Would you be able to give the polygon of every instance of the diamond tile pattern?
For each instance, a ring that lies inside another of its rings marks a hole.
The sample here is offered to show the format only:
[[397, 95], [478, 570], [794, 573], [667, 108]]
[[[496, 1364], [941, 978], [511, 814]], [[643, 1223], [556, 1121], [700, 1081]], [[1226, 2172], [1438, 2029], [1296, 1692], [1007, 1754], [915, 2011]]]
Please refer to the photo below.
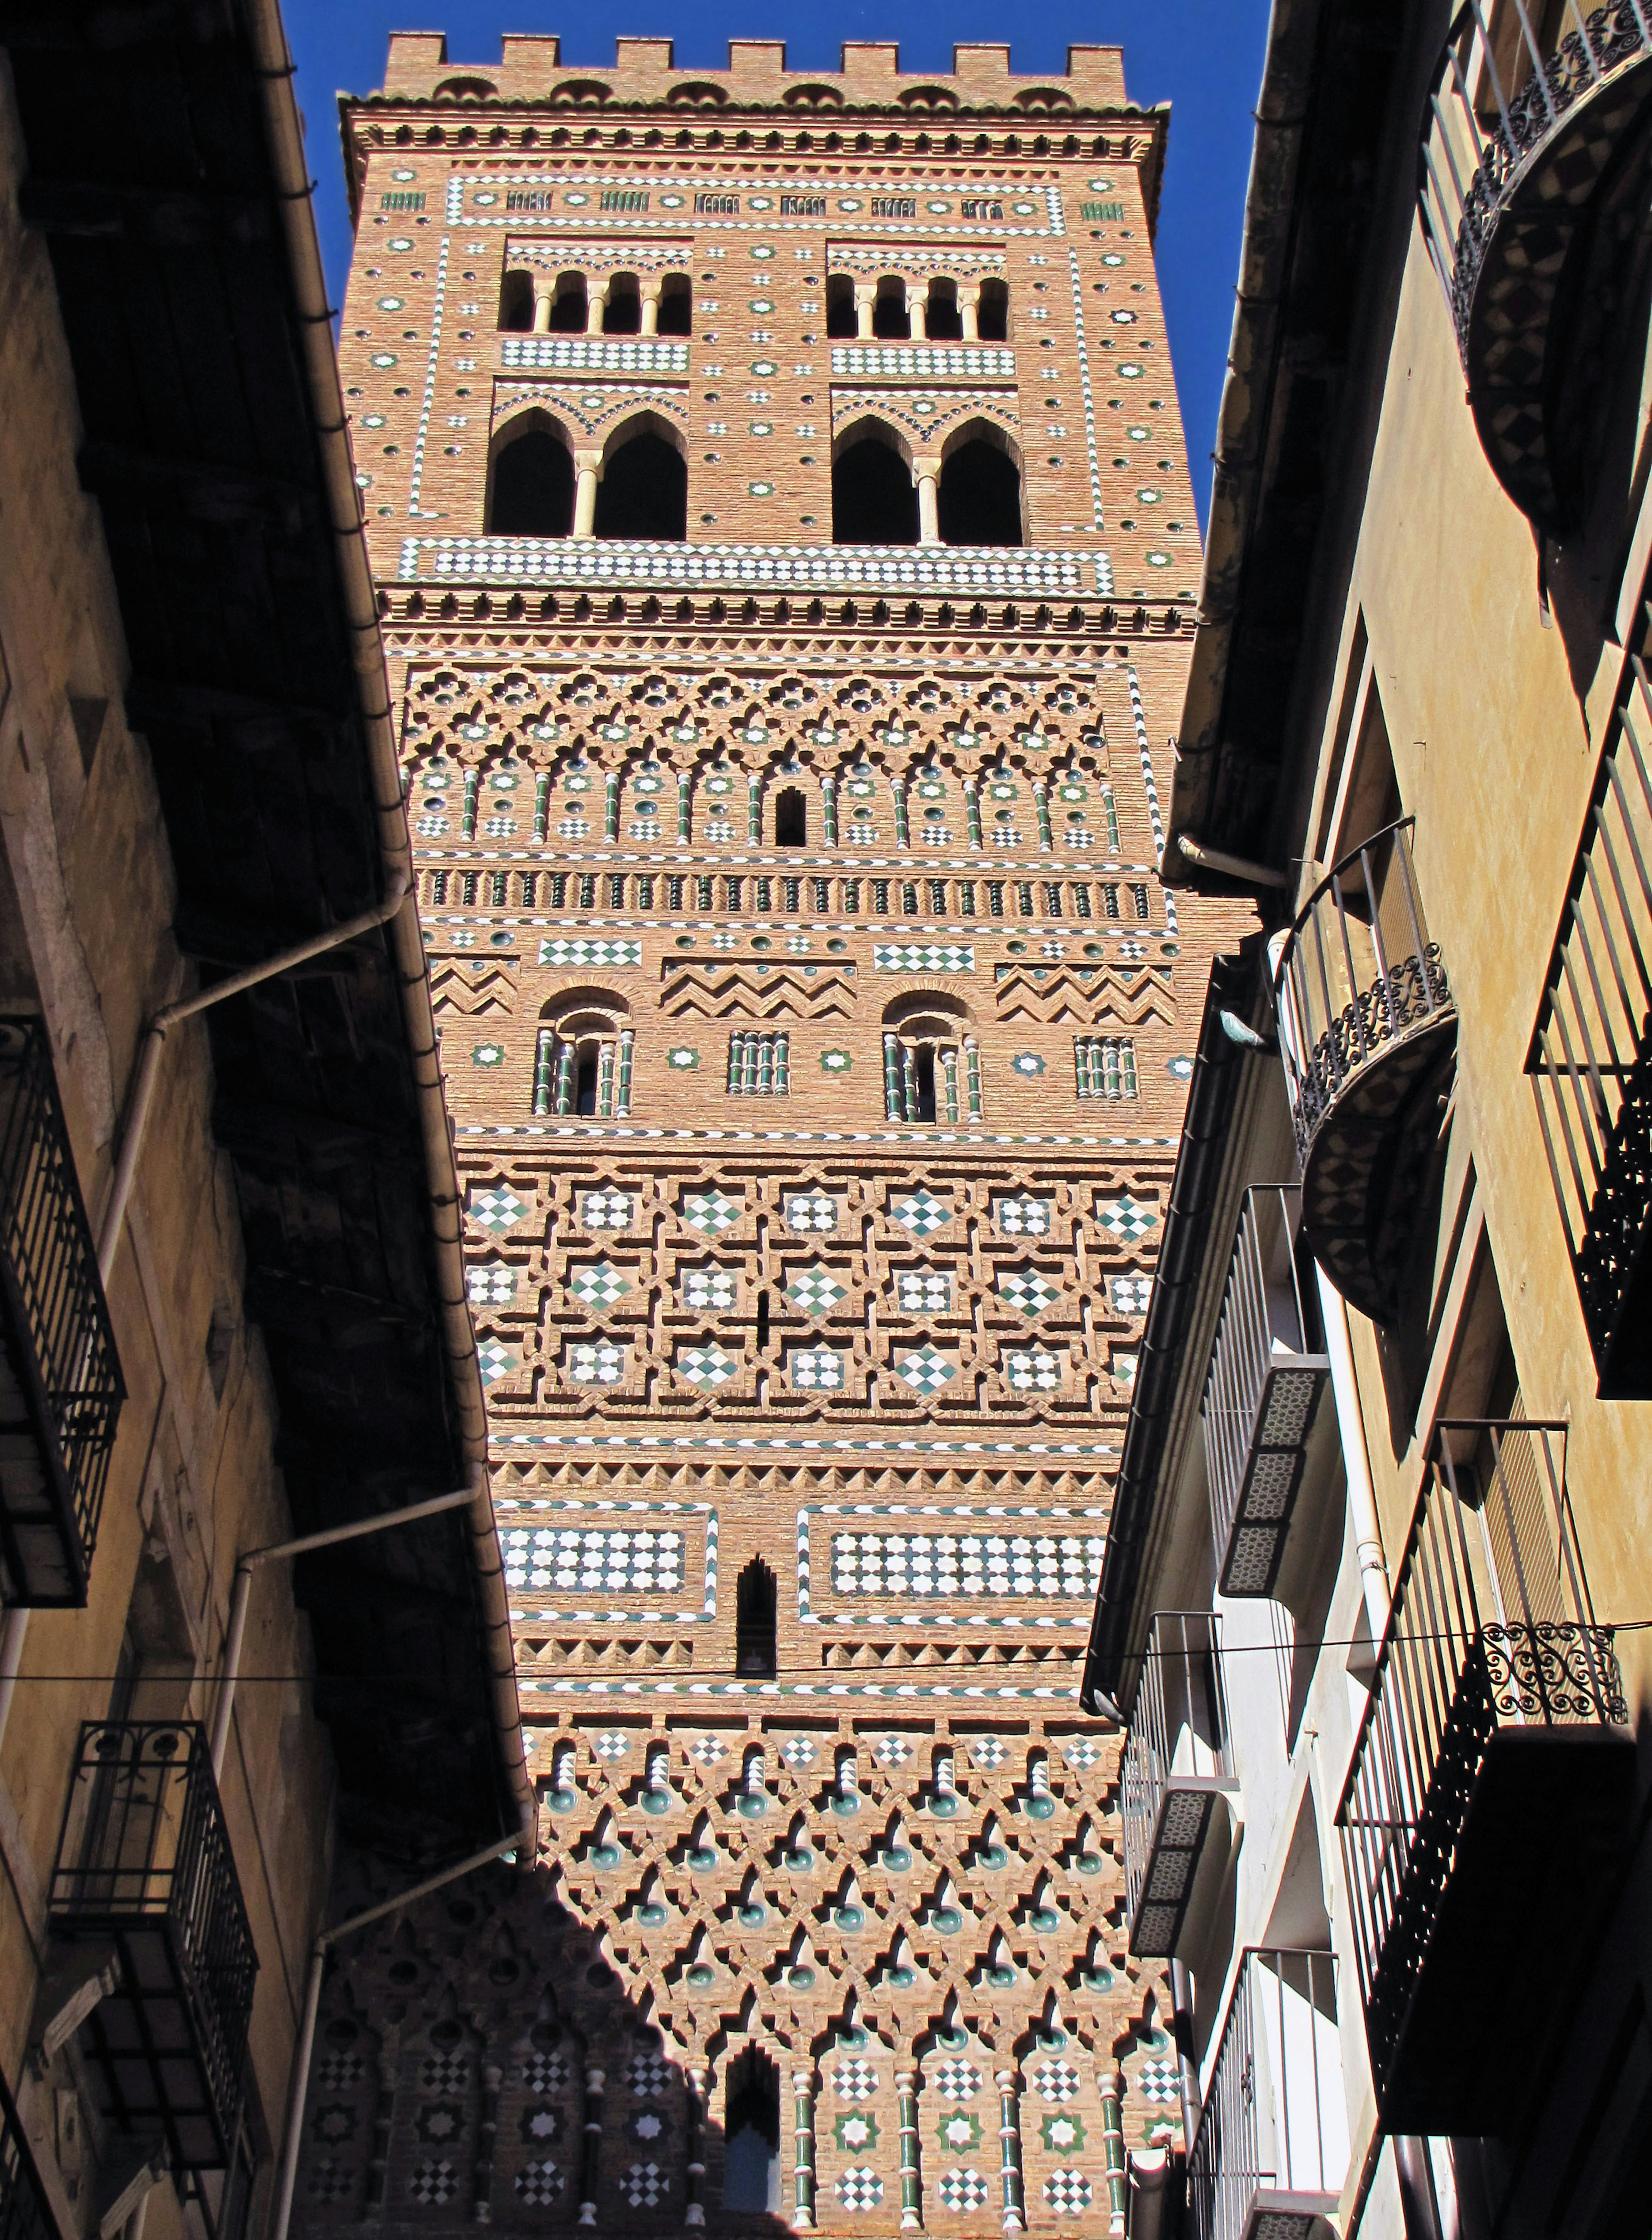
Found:
[[835, 2189], [839, 2202], [845, 2210], [857, 2211], [871, 2210], [881, 2204], [883, 2192], [883, 2181], [871, 2168], [851, 2167], [843, 2170], [836, 2179]]
[[442, 2053], [430, 2056], [421, 2063], [418, 2081], [420, 2090], [442, 2095], [459, 2094], [470, 2089], [470, 2064], [468, 2056]]
[[932, 1393], [949, 1383], [956, 1372], [956, 1363], [926, 1344], [916, 1350], [905, 1356], [896, 1365], [896, 1373], [913, 1390], [925, 1394]]
[[951, 1305], [951, 1278], [944, 1274], [917, 1270], [899, 1272], [896, 1277], [897, 1302], [902, 1311], [919, 1313], [948, 1311]]
[[979, 1739], [969, 1745], [969, 1757], [976, 1765], [985, 1770], [995, 1770], [1004, 1763], [1009, 1754], [1007, 1747], [1000, 1738], [989, 1736]]
[[521, 2082], [529, 2091], [536, 2095], [550, 2095], [561, 2090], [568, 2081], [570, 2071], [566, 2057], [559, 2050], [531, 2053], [522, 2064]]
[[576, 1270], [569, 1277], [567, 1288], [570, 1293], [586, 1305], [599, 1309], [613, 1306], [630, 1288], [628, 1277], [617, 1268], [610, 1263], [599, 1262]]
[[716, 1389], [731, 1380], [737, 1373], [738, 1363], [716, 1343], [678, 1349], [675, 1365], [679, 1374], [700, 1389]]
[[874, 968], [875, 971], [960, 973], [975, 971], [975, 951], [972, 946], [953, 943], [873, 943]]
[[816, 1348], [795, 1350], [788, 1355], [789, 1379], [793, 1389], [809, 1390], [841, 1391], [846, 1388], [845, 1356], [835, 1350]]
[[999, 1276], [996, 1286], [998, 1295], [1009, 1307], [1029, 1317], [1039, 1316], [1061, 1297], [1060, 1287], [1036, 1270], [1007, 1270]]
[[469, 1202], [468, 1211], [472, 1222], [492, 1233], [500, 1233], [514, 1226], [527, 1210], [526, 1203], [513, 1191], [505, 1187], [473, 1192]]
[[683, 1272], [681, 1279], [683, 1303], [687, 1309], [701, 1311], [722, 1312], [732, 1310], [737, 1303], [738, 1277], [733, 1271], [722, 1270], [689, 1270]]
[[541, 941], [537, 962], [543, 966], [563, 967], [574, 966], [625, 967], [639, 965], [642, 960], [642, 943], [639, 940], [614, 938], [558, 937]]
[[846, 1290], [825, 1270], [816, 1268], [798, 1271], [786, 1286], [786, 1295], [805, 1313], [813, 1317], [825, 1314], [847, 1295]]
[[834, 2089], [838, 2098], [857, 2103], [869, 2099], [877, 2089], [878, 2078], [875, 2066], [868, 2060], [850, 2057], [841, 2062], [833, 2072]]
[[622, 1761], [630, 1753], [631, 1737], [622, 1730], [608, 1730], [597, 1736], [593, 1745], [594, 1755], [603, 1763], [615, 1763]]
[[795, 1770], [804, 1769], [814, 1763], [818, 1754], [816, 1744], [806, 1737], [792, 1737], [782, 1746], [781, 1756], [783, 1763], [789, 1768]]
[[683, 1545], [682, 1534], [668, 1530], [510, 1528], [500, 1532], [507, 1585], [532, 1589], [576, 1589], [591, 1592], [675, 1591], [683, 1584]]
[[689, 1747], [689, 1752], [701, 1765], [709, 1767], [716, 1763], [729, 1755], [729, 1746], [721, 1737], [714, 1734], [699, 1736]]
[[1041, 1348], [1029, 1349], [1004, 1349], [1000, 1356], [1003, 1374], [1013, 1390], [1019, 1391], [1055, 1390], [1060, 1386], [1062, 1373], [1062, 1357]]
[[936, 2089], [943, 2099], [955, 2103], [973, 2097], [981, 2090], [983, 2081], [983, 2073], [967, 2060], [949, 2058], [942, 2062], [931, 2074]]
[[874, 1747], [874, 1755], [878, 1763], [890, 1767], [903, 1764], [913, 1756], [914, 1745], [904, 1735], [888, 1735], [879, 1738]]
[[547, 2158], [526, 2163], [515, 2174], [514, 2183], [516, 2193], [527, 2205], [536, 2207], [547, 2206], [557, 2200], [563, 2190], [565, 2177], [554, 2161]]
[[720, 1235], [735, 1226], [741, 1217], [742, 1208], [718, 1190], [707, 1192], [686, 1194], [680, 1203], [681, 1217], [688, 1226], [705, 1234]]
[[1088, 2176], [1079, 2170], [1062, 2168], [1050, 2172], [1044, 2180], [1042, 2190], [1047, 2204], [1058, 2214], [1078, 2215], [1089, 2207], [1092, 2197], [1091, 2183]]
[[978, 2210], [985, 2206], [989, 2198], [990, 2190], [988, 2179], [973, 2168], [943, 2170], [936, 2183], [936, 2193], [943, 2207], [951, 2211], [960, 2213]]
[[486, 1389], [510, 1374], [519, 1363], [516, 1349], [496, 1339], [487, 1339], [477, 1347], [477, 1357], [482, 1383]]
[[472, 1263], [466, 1270], [467, 1297], [472, 1305], [506, 1305], [515, 1299], [516, 1272], [514, 1268], [501, 1263]]
[[1152, 1277], [1143, 1275], [1113, 1277], [1109, 1283], [1109, 1301], [1115, 1313], [1131, 1317], [1145, 1316], [1148, 1310], [1152, 1286]]
[[633, 2094], [644, 2098], [659, 2098], [665, 2092], [669, 2077], [669, 2071], [663, 2056], [655, 2050], [637, 2053], [631, 2060], [627, 2073], [627, 2080]]
[[1142, 2097], [1156, 2104], [1178, 2105], [1180, 2099], [1180, 2083], [1176, 2064], [1169, 2061], [1149, 2061], [1142, 2065], [1134, 2080], [1136, 2088]]
[[620, 2190], [632, 2208], [655, 2207], [669, 2194], [670, 2185], [669, 2177], [654, 2161], [632, 2163], [620, 2179]]
[[1082, 2080], [1080, 2071], [1070, 2063], [1057, 2060], [1046, 2063], [1033, 2072], [1032, 2082], [1035, 2089], [1042, 2098], [1049, 2103], [1064, 2103], [1076, 2097], [1080, 2089]]
[[1096, 1200], [1096, 1217], [1102, 1229], [1122, 1243], [1136, 1243], [1150, 1234], [1158, 1224], [1159, 1217], [1156, 1205], [1136, 1200], [1127, 1192], [1115, 1198]]
[[945, 1225], [952, 1219], [951, 1208], [936, 1198], [927, 1189], [920, 1188], [915, 1194], [891, 1201], [889, 1210], [892, 1218], [913, 1235], [928, 1236]]
[[1102, 1762], [1104, 1753], [1099, 1743], [1089, 1737], [1080, 1737], [1069, 1743], [1062, 1753], [1065, 1763], [1077, 1771], [1088, 1771]]
[[456, 2164], [445, 2159], [420, 2161], [413, 2164], [410, 2172], [408, 2190], [410, 2198], [423, 2206], [443, 2206], [453, 2198], [457, 2190], [458, 2177]]

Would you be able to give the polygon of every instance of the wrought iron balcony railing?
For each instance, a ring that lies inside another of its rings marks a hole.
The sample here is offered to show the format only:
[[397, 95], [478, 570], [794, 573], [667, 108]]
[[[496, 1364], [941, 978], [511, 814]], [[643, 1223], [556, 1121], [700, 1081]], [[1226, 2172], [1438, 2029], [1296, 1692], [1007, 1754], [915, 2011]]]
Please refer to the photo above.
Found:
[[1652, 688], [1636, 656], [1613, 718], [1570, 883], [1528, 1064], [1602, 1397], [1652, 1398]]
[[1324, 2221], [1337, 2206], [1348, 2167], [1349, 2146], [1337, 2025], [1335, 1958], [1329, 1951], [1249, 1949], [1242, 1959], [1188, 2164], [1187, 2197], [1191, 2240], [1306, 2240], [1329, 2230]]
[[1336, 864], [1310, 896], [1282, 947], [1274, 975], [1281, 1047], [1302, 1174], [1301, 1221], [1313, 1250], [1343, 1297], [1372, 1318], [1387, 1321], [1395, 1311], [1424, 1163], [1437, 1133], [1436, 1097], [1439, 1074], [1455, 1048], [1456, 1013], [1438, 947], [1429, 937], [1412, 857], [1413, 818], [1385, 827]]
[[1158, 1612], [1154, 1617], [1122, 1766], [1122, 1805], [1131, 1951], [1160, 1958], [1176, 1954], [1200, 1896], [1202, 1867], [1219, 1867], [1232, 1834], [1228, 1798], [1237, 1792], [1229, 1758], [1229, 1724], [1220, 1650], [1220, 1617], [1209, 1612]]
[[57, 2224], [50, 2207], [26, 2135], [3, 2076], [0, 2074], [0, 2240], [60, 2240]]
[[1444, 1422], [1395, 1579], [1393, 1606], [1338, 1815], [1376, 2090], [1383, 2124], [1390, 2132], [1484, 2136], [1507, 2120], [1519, 2069], [1537, 2056], [1548, 2016], [1528, 1965], [1533, 1892], [1552, 1900], [1547, 1981], [1564, 1983], [1566, 1941], [1590, 1915], [1615, 1870], [1633, 1780], [1634, 1749], [1611, 1631], [1595, 1621], [1565, 1483], [1566, 1425], [1555, 1422]]
[[1597, 258], [1613, 229], [1602, 224], [1604, 203], [1637, 191], [1633, 167], [1618, 160], [1646, 121], [1652, 86], [1652, 6], [1648, 0], [1612, 0], [1585, 13], [1578, 0], [1542, 10], [1529, 0], [1469, 0], [1455, 17], [1433, 78], [1421, 130], [1418, 194], [1424, 235], [1452, 317], [1477, 430], [1492, 469], [1517, 506], [1543, 526], [1559, 531], [1578, 517], [1602, 329], [1616, 307], [1618, 290]]
[[224, 2169], [236, 2146], [257, 1959], [222, 1813], [204, 1728], [191, 1723], [104, 1723], [82, 1727], [50, 1900], [51, 1930], [61, 1937], [110, 1939], [120, 1958], [120, 1986], [93, 2008], [79, 2033], [83, 2054], [101, 2079], [107, 2117], [123, 2129], [165, 2137], [177, 2170]]
[[1322, 1347], [1318, 1298], [1311, 1265], [1299, 1247], [1301, 1192], [1296, 1188], [1268, 1186], [1246, 1190], [1202, 1403], [1204, 1444], [1219, 1590], [1227, 1597], [1264, 1597], [1272, 1593], [1302, 1476], [1309, 1438], [1329, 1366]]
[[91, 1235], [79, 1190], [43, 1024], [38, 1017], [0, 1017], [0, 1596], [9, 1606], [49, 1607], [83, 1605], [112, 1446], [124, 1392]]

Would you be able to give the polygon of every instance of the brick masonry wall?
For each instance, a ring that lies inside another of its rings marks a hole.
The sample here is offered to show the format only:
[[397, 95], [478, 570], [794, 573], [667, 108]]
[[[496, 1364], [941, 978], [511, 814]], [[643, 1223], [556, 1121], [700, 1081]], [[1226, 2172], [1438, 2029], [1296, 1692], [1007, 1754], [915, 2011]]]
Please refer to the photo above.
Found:
[[[346, 105], [346, 150], [363, 217], [344, 318], [343, 374], [380, 577], [468, 1230], [530, 1753], [547, 1805], [538, 1872], [477, 1889], [462, 1940], [437, 1906], [368, 1942], [329, 1992], [336, 2089], [311, 2097], [306, 2183], [314, 2217], [413, 2229], [463, 2198], [514, 2230], [592, 2214], [605, 2229], [750, 2222], [723, 2204], [723, 2095], [746, 2052], [775, 2063], [782, 2219], [833, 2230], [1059, 2229], [1112, 2207], [1105, 2143], [1117, 2075], [1129, 2143], [1177, 2126], [1165, 1985], [1124, 1952], [1116, 1736], [1078, 1715], [1075, 1692], [1209, 958], [1234, 926], [1160, 888], [1158, 796], [1182, 684], [1200, 555], [1149, 237], [1165, 120], [1129, 107], [1116, 52], [1077, 50], [1064, 81], [1014, 79], [1003, 49], [962, 50], [952, 77], [903, 77], [892, 48], [846, 49], [843, 72], [804, 81], [764, 42], [690, 81], [662, 42], [623, 41], [616, 70], [564, 70], [556, 41], [507, 40], [502, 67], [450, 66], [439, 39], [395, 40], [385, 92]], [[646, 411], [688, 458], [689, 543], [674, 548], [484, 536], [489, 442], [528, 409], [594, 455]], [[1022, 461], [1028, 535], [1018, 552], [831, 545], [832, 437], [872, 417], [914, 458], [984, 424]], [[696, 303], [686, 342], [498, 333], [505, 271], [688, 272]], [[829, 275], [1006, 280], [1005, 344], [828, 344], [821, 302]], [[760, 1562], [777, 1585], [774, 1674], [737, 1669], [736, 1582]], [[913, 1118], [921, 1047], [936, 1050], [936, 1117]]]

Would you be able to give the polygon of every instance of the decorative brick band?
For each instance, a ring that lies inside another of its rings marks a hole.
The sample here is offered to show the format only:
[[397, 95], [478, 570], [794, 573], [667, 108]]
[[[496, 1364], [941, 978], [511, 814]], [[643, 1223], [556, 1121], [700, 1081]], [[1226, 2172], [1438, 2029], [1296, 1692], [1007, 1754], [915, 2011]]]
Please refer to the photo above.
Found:
[[507, 370], [550, 370], [589, 372], [627, 372], [686, 375], [689, 369], [689, 347], [687, 342], [659, 339], [628, 339], [558, 336], [536, 337], [508, 337], [500, 343], [502, 363]]
[[436, 580], [616, 585], [623, 583], [686, 588], [783, 588], [797, 590], [916, 592], [1073, 597], [1113, 590], [1109, 556], [981, 548], [712, 546], [611, 540], [477, 537], [404, 538], [398, 570], [402, 581]]

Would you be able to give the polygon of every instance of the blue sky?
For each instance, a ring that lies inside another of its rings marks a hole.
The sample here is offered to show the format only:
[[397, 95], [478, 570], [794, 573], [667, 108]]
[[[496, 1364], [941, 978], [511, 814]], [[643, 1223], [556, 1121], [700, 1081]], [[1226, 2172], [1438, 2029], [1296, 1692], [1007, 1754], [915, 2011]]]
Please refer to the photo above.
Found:
[[497, 62], [501, 30], [559, 32], [566, 62], [612, 65], [616, 35], [674, 37], [677, 63], [687, 68], [725, 68], [729, 37], [784, 38], [794, 69], [836, 69], [844, 39], [896, 40], [903, 70], [938, 72], [949, 69], [953, 42], [1010, 42], [1014, 70], [1039, 76], [1062, 70], [1069, 44], [1116, 43], [1124, 47], [1127, 84], [1137, 103], [1172, 102], [1169, 162], [1158, 235], [1158, 261], [1202, 523], [1208, 515], [1210, 450], [1230, 329], [1245, 186], [1268, 13], [1267, 0], [1129, 0], [1129, 5], [1048, 0], [1032, 28], [1001, 0], [959, 0], [947, 11], [923, 0], [818, 0], [795, 17], [795, 0], [587, 0], [576, 14], [514, 0], [286, 0], [286, 23], [297, 67], [297, 96], [307, 117], [323, 244], [336, 301], [342, 297], [350, 245], [335, 117], [336, 90], [369, 91], [381, 81], [390, 29], [445, 29], [453, 61]]

